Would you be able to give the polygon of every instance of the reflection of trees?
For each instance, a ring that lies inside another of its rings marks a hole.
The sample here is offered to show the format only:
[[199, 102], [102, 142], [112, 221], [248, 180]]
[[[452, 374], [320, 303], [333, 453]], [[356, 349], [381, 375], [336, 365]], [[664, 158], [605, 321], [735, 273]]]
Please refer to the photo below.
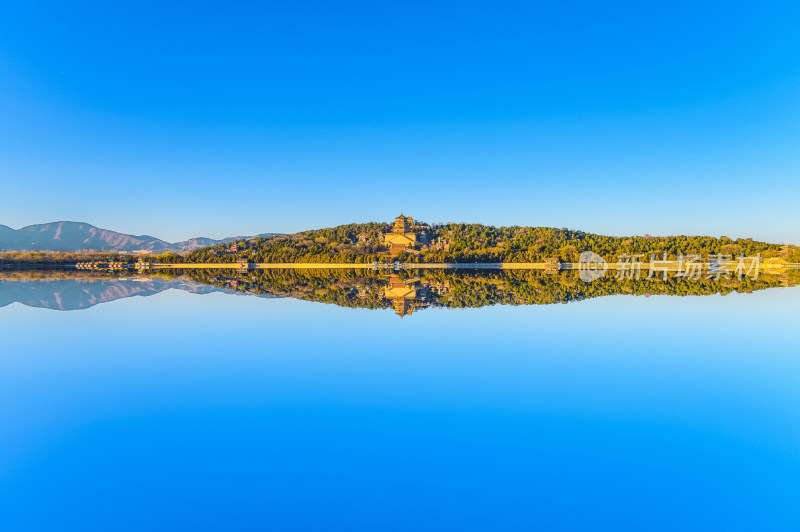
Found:
[[385, 281], [380, 279], [380, 273], [370, 270], [361, 271], [351, 270], [308, 270], [278, 269], [254, 270], [244, 273], [188, 269], [190, 270], [163, 270], [162, 272], [174, 276], [185, 276], [202, 283], [254, 294], [293, 298], [350, 307], [371, 308], [386, 308], [390, 304], [379, 295]]
[[136, 295], [150, 295], [172, 288], [198, 293], [212, 292], [219, 288], [240, 293], [294, 298], [348, 307], [373, 309], [392, 308], [401, 316], [429, 307], [462, 308], [499, 304], [512, 305], [555, 304], [617, 294], [698, 296], [736, 292], [750, 292], [776, 286], [794, 286], [800, 283], [800, 270], [789, 270], [784, 274], [761, 274], [756, 281], [751, 278], [690, 281], [672, 278], [667, 279], [616, 280], [611, 272], [591, 283], [583, 283], [573, 270], [550, 275], [541, 271], [461, 270], [426, 270], [390, 272], [367, 270], [254, 270], [240, 273], [232, 270], [165, 270], [149, 275], [116, 272], [49, 270], [0, 271], [0, 307], [18, 301], [28, 305], [66, 310], [90, 307], [98, 303]]
[[[421, 270], [416, 272], [403, 271], [390, 275], [393, 283], [401, 282], [415, 290], [415, 296], [408, 303], [416, 309], [432, 306], [451, 308], [465, 308], [499, 304], [522, 305], [563, 303], [611, 295], [658, 295], [695, 296], [733, 293], [746, 293], [777, 286], [792, 286], [800, 283], [800, 271], [782, 275], [762, 274], [756, 281], [747, 276], [741, 280], [723, 278], [717, 281], [704, 278], [696, 281], [675, 278], [663, 279], [616, 280], [611, 272], [591, 283], [583, 283], [573, 270], [553, 275], [534, 270], [520, 271], [485, 270], [481, 271]], [[390, 276], [379, 271], [333, 270], [308, 270], [274, 269], [240, 273], [205, 270], [171, 271], [170, 275], [184, 275], [198, 282], [255, 294], [266, 294], [359, 308], [385, 308], [398, 305], [392, 290], [386, 290], [390, 285]]]
[[485, 304], [546, 304], [561, 303], [611, 295], [675, 295], [679, 296], [725, 294], [736, 292], [750, 292], [784, 284], [782, 277], [762, 275], [759, 279], [744, 278], [740, 281], [724, 279], [718, 281], [702, 279], [697, 281], [670, 278], [665, 281], [660, 279], [616, 280], [611, 272], [591, 283], [584, 283], [578, 277], [576, 272], [563, 272], [557, 275], [549, 275], [534, 271], [509, 271], [480, 276], [471, 276], [467, 279], [457, 278], [451, 282], [453, 306], [481, 306]]

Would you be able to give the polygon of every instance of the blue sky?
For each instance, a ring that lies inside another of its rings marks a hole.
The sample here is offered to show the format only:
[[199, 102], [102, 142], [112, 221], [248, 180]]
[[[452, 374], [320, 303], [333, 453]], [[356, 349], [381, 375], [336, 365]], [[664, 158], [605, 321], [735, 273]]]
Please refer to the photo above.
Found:
[[77, 3], [28, 1], [0, 4], [0, 223], [15, 227], [61, 219], [83, 221], [115, 230], [177, 240], [198, 235], [216, 237], [272, 231], [287, 232], [360, 221], [389, 220], [401, 211], [429, 222], [452, 221], [566, 227], [608, 234], [712, 234], [800, 243], [800, 8], [795, 2], [641, 3], [520, 2], [516, 3], [259, 3], [232, 5], [169, 2]]

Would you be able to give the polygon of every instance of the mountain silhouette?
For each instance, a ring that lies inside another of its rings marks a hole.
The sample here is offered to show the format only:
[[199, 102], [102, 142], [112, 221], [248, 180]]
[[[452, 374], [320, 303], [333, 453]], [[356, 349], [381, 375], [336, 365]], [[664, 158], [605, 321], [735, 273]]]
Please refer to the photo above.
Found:
[[[43, 224], [30, 225], [17, 230], [0, 224], [0, 251], [62, 251], [66, 252], [89, 251], [124, 251], [128, 252], [143, 251], [158, 253], [171, 251], [176, 252], [190, 251], [203, 247], [235, 240], [250, 238], [245, 236], [235, 236], [217, 240], [209, 238], [200, 237], [173, 243], [148, 235], [130, 235], [96, 227], [90, 224], [81, 222], [60, 221]], [[272, 236], [272, 232], [257, 236]]]

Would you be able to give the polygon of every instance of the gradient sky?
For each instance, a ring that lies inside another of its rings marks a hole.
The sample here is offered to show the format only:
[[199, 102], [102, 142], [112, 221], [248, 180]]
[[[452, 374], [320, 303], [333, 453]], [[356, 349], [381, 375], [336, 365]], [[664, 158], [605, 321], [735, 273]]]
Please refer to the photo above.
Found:
[[57, 220], [76, 220], [128, 233], [150, 234], [173, 241], [195, 236], [217, 237], [275, 231], [288, 232], [351, 222], [389, 220], [401, 212], [429, 222], [450, 221], [566, 227], [607, 234], [706, 234], [800, 243], [800, 5], [796, 2], [582, 3], [578, 2], [336, 3], [283, 2], [230, 5], [170, 2], [87, 3], [26, 1], [0, 3], [0, 223], [15, 227]]

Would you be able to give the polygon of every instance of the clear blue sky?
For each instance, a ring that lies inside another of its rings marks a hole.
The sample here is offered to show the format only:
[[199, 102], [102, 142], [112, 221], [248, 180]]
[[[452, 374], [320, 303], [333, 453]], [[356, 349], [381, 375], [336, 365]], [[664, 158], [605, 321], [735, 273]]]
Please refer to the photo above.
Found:
[[712, 234], [800, 243], [800, 5], [796, 2], [668, 2], [370, 3], [296, 2], [217, 4], [166, 2], [86, 3], [25, 1], [0, 4], [0, 223], [14, 227], [63, 219], [172, 240], [274, 231], [287, 232], [351, 222], [391, 219], [401, 211], [429, 222], [452, 221], [567, 227], [608, 234]]

